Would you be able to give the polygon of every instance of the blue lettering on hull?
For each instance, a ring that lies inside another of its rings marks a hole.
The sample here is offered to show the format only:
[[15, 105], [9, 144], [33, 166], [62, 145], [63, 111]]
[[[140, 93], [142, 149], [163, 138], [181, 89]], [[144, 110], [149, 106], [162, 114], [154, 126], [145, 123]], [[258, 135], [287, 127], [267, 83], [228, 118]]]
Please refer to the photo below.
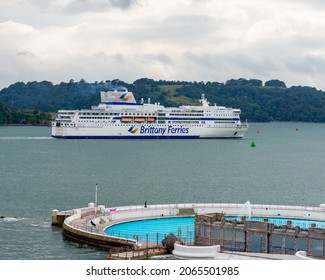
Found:
[[141, 126], [139, 133], [142, 134], [158, 134], [163, 136], [167, 133], [168, 134], [189, 134], [189, 128], [181, 126], [182, 127], [178, 127], [168, 126], [167, 128], [165, 127], [143, 126]]

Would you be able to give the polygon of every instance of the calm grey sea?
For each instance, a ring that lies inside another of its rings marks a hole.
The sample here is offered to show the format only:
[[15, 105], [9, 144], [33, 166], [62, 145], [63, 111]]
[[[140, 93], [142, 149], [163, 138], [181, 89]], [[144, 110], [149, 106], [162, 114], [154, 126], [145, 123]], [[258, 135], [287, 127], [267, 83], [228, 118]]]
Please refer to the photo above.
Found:
[[[116, 206], [142, 204], [146, 201], [151, 204], [186, 202], [195, 202], [250, 203], [318, 206], [325, 201], [325, 124], [289, 123], [252, 123], [244, 139], [240, 140], [73, 140], [51, 139], [49, 127], [0, 127], [0, 215], [7, 217], [0, 220], [0, 259], [106, 259], [106, 253], [91, 247], [76, 244], [64, 238], [60, 229], [51, 227], [51, 209], [63, 210], [86, 206], [94, 200], [95, 184], [98, 183], [98, 203], [108, 206]], [[253, 140], [257, 144], [254, 149], [250, 145]]]

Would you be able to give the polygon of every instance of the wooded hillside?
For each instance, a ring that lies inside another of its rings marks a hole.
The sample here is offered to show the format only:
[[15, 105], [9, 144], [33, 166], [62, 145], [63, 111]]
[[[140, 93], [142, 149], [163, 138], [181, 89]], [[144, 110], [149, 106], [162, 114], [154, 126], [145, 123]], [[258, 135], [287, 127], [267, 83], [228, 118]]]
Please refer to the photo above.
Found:
[[198, 100], [203, 93], [212, 104], [242, 109], [241, 119], [251, 122], [287, 121], [318, 122], [325, 122], [325, 92], [307, 86], [294, 86], [287, 88], [285, 82], [278, 80], [271, 80], [264, 83], [256, 79], [231, 79], [224, 83], [214, 82], [197, 82], [154, 80], [146, 78], [136, 80], [131, 84], [118, 80], [89, 83], [84, 80], [77, 82], [72, 80], [55, 85], [48, 81], [23, 83], [19, 81], [0, 91], [0, 123], [19, 123], [29, 115], [32, 122], [41, 122], [42, 118], [48, 119], [50, 115], [41, 112], [56, 112], [60, 109], [84, 109], [100, 103], [100, 91], [108, 90], [111, 86], [125, 86], [128, 90], [133, 92], [138, 102], [142, 98], [146, 99], [150, 97], [151, 102], [158, 102], [166, 106], [177, 106], [187, 104], [191, 105], [198, 104]]

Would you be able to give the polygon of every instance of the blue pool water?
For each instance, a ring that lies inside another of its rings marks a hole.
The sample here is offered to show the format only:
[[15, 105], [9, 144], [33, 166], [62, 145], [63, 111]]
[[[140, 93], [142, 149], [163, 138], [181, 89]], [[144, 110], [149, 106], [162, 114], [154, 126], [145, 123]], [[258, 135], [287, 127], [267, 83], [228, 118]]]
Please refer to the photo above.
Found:
[[[140, 241], [157, 242], [161, 242], [170, 232], [181, 238], [185, 242], [194, 242], [194, 217], [174, 217], [172, 218], [160, 218], [127, 222], [115, 225], [110, 227], [105, 230], [105, 234], [119, 237], [132, 239], [136, 238]], [[311, 224], [315, 223], [317, 228], [325, 228], [325, 221], [316, 221], [300, 219], [280, 218], [268, 218], [268, 221], [278, 226], [286, 225], [288, 220], [292, 222], [292, 227], [298, 226], [305, 229], [311, 227]], [[265, 217], [251, 217], [250, 220], [255, 221], [263, 221]], [[238, 217], [227, 216], [226, 220], [242, 219]]]
[[194, 217], [175, 217], [173, 218], [163, 218], [153, 219], [134, 221], [118, 224], [108, 228], [105, 230], [105, 234], [126, 238], [130, 238], [134, 239], [136, 234], [136, 238], [140, 241], [156, 242], [160, 242], [170, 233], [172, 233], [179, 237], [185, 242], [190, 242], [194, 241]]

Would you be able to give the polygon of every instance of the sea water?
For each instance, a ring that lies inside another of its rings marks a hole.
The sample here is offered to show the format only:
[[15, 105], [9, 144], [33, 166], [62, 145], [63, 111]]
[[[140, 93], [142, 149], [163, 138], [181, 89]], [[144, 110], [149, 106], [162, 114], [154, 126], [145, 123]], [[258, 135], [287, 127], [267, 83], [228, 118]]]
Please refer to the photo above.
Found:
[[[252, 123], [243, 140], [75, 140], [51, 139], [50, 127], [0, 127], [0, 215], [7, 219], [0, 219], [0, 259], [105, 259], [107, 253], [92, 247], [81, 245], [65, 239], [62, 235], [62, 229], [51, 226], [51, 210], [56, 209], [63, 210], [84, 207], [95, 200], [95, 185], [98, 184], [98, 203], [110, 207], [141, 204], [184, 203], [232, 203], [271, 204], [315, 206], [325, 202], [324, 182], [325, 124], [301, 123]], [[257, 147], [250, 147], [253, 140]]]

